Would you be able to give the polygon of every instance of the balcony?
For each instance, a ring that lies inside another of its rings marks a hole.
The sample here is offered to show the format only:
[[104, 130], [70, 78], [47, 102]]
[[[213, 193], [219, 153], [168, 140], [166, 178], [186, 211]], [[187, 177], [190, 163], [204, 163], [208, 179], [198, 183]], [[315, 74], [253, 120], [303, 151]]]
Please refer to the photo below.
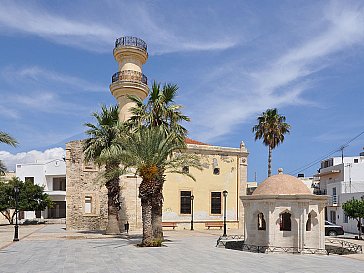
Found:
[[339, 199], [337, 195], [334, 195], [330, 196], [329, 202], [329, 206], [338, 206], [339, 204]]
[[116, 40], [115, 44], [115, 48], [114, 50], [119, 47], [135, 47], [143, 51], [147, 52], [147, 44], [142, 40], [136, 37], [128, 36], [124, 36], [126, 37], [121, 37], [117, 39]]
[[147, 77], [143, 74], [141, 72], [130, 70], [125, 70], [115, 73], [112, 77], [112, 83], [119, 81], [125, 81], [142, 83], [146, 85], [147, 85]]

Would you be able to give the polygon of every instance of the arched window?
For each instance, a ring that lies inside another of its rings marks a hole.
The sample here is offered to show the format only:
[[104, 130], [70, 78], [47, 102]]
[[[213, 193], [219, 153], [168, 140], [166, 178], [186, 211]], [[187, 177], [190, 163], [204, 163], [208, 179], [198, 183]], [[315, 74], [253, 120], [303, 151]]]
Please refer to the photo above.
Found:
[[266, 230], [266, 224], [263, 213], [258, 213], [258, 230]]
[[311, 231], [312, 221], [312, 216], [310, 212], [308, 215], [308, 218], [306, 224], [306, 231]]
[[291, 231], [291, 214], [289, 212], [285, 212], [280, 214], [280, 231]]

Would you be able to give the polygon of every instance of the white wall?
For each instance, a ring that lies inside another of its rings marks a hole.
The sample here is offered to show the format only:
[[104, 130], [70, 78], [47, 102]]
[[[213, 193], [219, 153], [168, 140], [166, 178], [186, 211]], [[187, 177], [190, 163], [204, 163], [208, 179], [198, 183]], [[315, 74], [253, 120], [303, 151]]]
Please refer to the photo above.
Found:
[[[66, 191], [53, 191], [53, 177], [66, 177], [66, 166], [65, 162], [61, 159], [55, 159], [42, 162], [23, 164], [16, 164], [16, 176], [20, 178], [23, 181], [25, 181], [25, 177], [34, 177], [34, 184], [44, 186], [44, 189], [53, 201], [66, 201]], [[23, 213], [25, 219], [35, 219], [35, 211], [27, 211]], [[47, 210], [41, 212], [42, 218], [48, 218]]]

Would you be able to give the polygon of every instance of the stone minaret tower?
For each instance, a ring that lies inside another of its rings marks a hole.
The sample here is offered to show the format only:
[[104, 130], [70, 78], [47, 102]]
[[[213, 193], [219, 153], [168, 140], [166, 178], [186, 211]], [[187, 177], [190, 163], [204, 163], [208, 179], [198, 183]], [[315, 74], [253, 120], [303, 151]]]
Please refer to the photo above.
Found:
[[129, 119], [131, 115], [129, 109], [135, 105], [126, 97], [129, 95], [135, 95], [142, 99], [146, 98], [149, 92], [149, 89], [147, 83], [147, 77], [142, 72], [142, 66], [146, 61], [148, 57], [147, 48], [147, 44], [141, 39], [134, 37], [127, 36], [116, 39], [115, 46], [113, 53], [115, 59], [118, 63], [118, 72], [112, 76], [112, 82], [109, 89], [118, 102], [120, 111], [119, 116], [120, 121], [125, 121]]

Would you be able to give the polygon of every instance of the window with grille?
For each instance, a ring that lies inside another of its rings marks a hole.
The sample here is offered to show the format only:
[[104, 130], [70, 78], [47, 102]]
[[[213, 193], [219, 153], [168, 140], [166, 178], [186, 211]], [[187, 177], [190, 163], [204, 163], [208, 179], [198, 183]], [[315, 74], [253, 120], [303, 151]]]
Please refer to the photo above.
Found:
[[291, 214], [287, 212], [280, 214], [280, 231], [291, 231]]
[[306, 231], [311, 231], [312, 227], [312, 216], [310, 212], [308, 215], [308, 218], [306, 224]]
[[266, 230], [266, 223], [264, 218], [264, 214], [263, 213], [259, 213], [258, 216], [258, 230]]
[[211, 214], [221, 214], [221, 192], [211, 192]]
[[180, 194], [180, 213], [183, 214], [191, 214], [191, 191], [181, 191]]

